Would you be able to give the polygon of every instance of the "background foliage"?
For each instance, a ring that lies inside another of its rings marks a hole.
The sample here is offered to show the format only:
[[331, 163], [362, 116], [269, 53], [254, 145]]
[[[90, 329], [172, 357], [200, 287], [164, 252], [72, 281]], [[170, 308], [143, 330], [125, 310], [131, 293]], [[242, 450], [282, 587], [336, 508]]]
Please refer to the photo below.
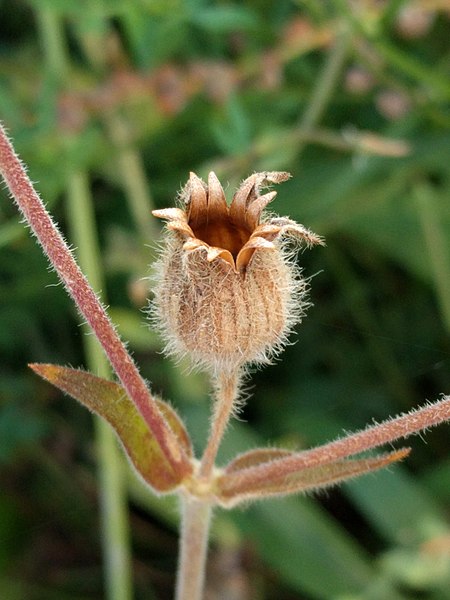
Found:
[[[146, 279], [159, 229], [149, 216], [151, 207], [168, 206], [191, 169], [203, 177], [213, 168], [229, 192], [253, 170], [289, 170], [295, 177], [280, 188], [273, 210], [296, 219], [327, 238], [327, 247], [299, 256], [306, 276], [311, 278], [312, 309], [280, 362], [252, 375], [249, 403], [226, 437], [221, 460], [258, 443], [307, 447], [449, 392], [450, 270], [450, 212], [449, 13], [445, 1], [335, 2], [251, 0], [237, 2], [198, 0], [83, 0], [1, 0], [0, 112], [41, 194], [70, 240], [67, 184], [79, 173], [87, 175], [94, 198], [110, 313], [154, 388], [172, 401], [187, 420], [198, 449], [205, 440], [209, 409], [207, 380], [163, 359], [158, 338], [144, 325], [149, 283]], [[3, 599], [91, 599], [103, 597], [94, 437], [90, 414], [27, 371], [29, 361], [84, 365], [82, 333], [73, 307], [4, 192], [0, 201], [0, 590]], [[267, 502], [216, 517], [210, 567], [209, 598], [261, 599], [450, 599], [450, 471], [448, 429], [443, 427], [411, 442], [415, 451], [403, 466], [356, 481], [321, 497]], [[151, 498], [131, 476], [129, 486], [136, 598], [170, 598], [177, 549], [176, 512], [172, 503]]]

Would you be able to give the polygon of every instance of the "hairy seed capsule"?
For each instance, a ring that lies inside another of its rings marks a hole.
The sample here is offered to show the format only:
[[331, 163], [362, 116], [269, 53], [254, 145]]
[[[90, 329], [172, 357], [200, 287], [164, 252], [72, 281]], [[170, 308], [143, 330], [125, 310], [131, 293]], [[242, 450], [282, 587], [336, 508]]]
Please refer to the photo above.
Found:
[[154, 307], [154, 321], [162, 332], [167, 343], [166, 351], [179, 356], [188, 354], [194, 363], [205, 366], [213, 371], [231, 371], [247, 363], [266, 363], [283, 345], [292, 326], [300, 320], [304, 308], [305, 283], [290, 257], [286, 242], [293, 239], [303, 241], [309, 246], [323, 242], [320, 238], [302, 226], [286, 218], [261, 219], [262, 210], [276, 196], [275, 192], [260, 195], [263, 185], [282, 182], [289, 178], [289, 174], [277, 172], [256, 173], [245, 180], [237, 191], [228, 208], [222, 187], [214, 173], [209, 174], [207, 185], [193, 173], [180, 195], [184, 207], [152, 211], [154, 215], [167, 221], [169, 233], [157, 271]]

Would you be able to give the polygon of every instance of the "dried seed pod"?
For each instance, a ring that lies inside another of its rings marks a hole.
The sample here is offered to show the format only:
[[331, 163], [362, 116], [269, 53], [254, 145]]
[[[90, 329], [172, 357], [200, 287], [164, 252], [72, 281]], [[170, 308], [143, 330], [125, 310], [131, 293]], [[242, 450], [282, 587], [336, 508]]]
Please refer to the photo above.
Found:
[[215, 174], [210, 172], [207, 185], [193, 173], [180, 195], [183, 207], [152, 211], [155, 216], [166, 220], [169, 233], [165, 241], [164, 250], [157, 267], [153, 319], [165, 338], [167, 351], [178, 356], [188, 354], [194, 363], [206, 366], [214, 372], [231, 371], [247, 363], [265, 363], [282, 348], [293, 325], [300, 321], [305, 305], [305, 282], [293, 261], [287, 245], [288, 240], [296, 239], [309, 246], [323, 243], [320, 238], [302, 226], [287, 218], [271, 218], [261, 220], [261, 212], [275, 196], [275, 192], [260, 195], [263, 185], [282, 182], [289, 178], [289, 174], [281, 172], [256, 173], [245, 180], [235, 194], [229, 207], [226, 202], [223, 190]]

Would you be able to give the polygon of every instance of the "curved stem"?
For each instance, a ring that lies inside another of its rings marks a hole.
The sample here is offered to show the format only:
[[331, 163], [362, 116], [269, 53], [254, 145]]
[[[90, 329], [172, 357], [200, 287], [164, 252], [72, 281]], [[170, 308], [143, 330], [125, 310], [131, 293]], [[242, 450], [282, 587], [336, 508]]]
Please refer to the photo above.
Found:
[[79, 310], [99, 340], [104, 351], [127, 393], [133, 401], [148, 425], [173, 469], [181, 478], [191, 472], [191, 464], [175, 435], [163, 417], [154, 399], [128, 351], [113, 326], [104, 308], [76, 262], [71, 252], [32, 185], [18, 157], [15, 153], [3, 129], [0, 124], [0, 171], [16, 202], [39, 241], [44, 251]]
[[[107, 598], [111, 600], [126, 600], [132, 598], [132, 576], [129, 525], [125, 481], [120, 451], [113, 431], [102, 419], [96, 418], [96, 433], [99, 457], [100, 495], [103, 538], [103, 552], [105, 563], [105, 581], [107, 588]], [[92, 285], [99, 289], [104, 287], [103, 275], [96, 231], [92, 201], [87, 174], [83, 171], [73, 171], [68, 175], [67, 186], [68, 190], [67, 199], [69, 226], [72, 232], [72, 238], [77, 247], [80, 264]], [[107, 379], [111, 378], [111, 370], [105, 355], [95, 337], [85, 335], [84, 342], [87, 364], [89, 370]]]
[[[173, 469], [181, 478], [192, 470], [190, 462], [176, 437], [159, 410], [154, 399], [134, 362], [114, 328], [97, 296], [76, 263], [72, 254], [33, 187], [19, 159], [15, 153], [3, 129], [0, 124], [0, 170], [13, 196], [69, 293], [75, 302], [80, 312], [92, 329], [126, 391], [148, 424]], [[48, 40], [44, 45], [46, 63], [52, 75], [63, 82], [68, 74], [68, 61], [59, 17], [52, 11], [38, 8], [36, 12], [42, 38], [52, 41], [50, 46]], [[48, 56], [50, 50], [58, 55], [58, 58]]]
[[[110, 600], [127, 600], [132, 598], [133, 593], [130, 539], [126, 490], [122, 459], [115, 435], [109, 426], [101, 419], [95, 418], [96, 433], [102, 530], [102, 541], [105, 573], [106, 597]], [[78, 248], [78, 259], [91, 285], [96, 289], [104, 289], [104, 279], [96, 228], [88, 175], [85, 171], [71, 169], [67, 176], [67, 200], [68, 218], [73, 240]], [[44, 52], [45, 63], [49, 73], [59, 82], [64, 82], [68, 75], [70, 64], [63, 28], [59, 16], [50, 8], [40, 7], [35, 10]], [[111, 370], [105, 355], [95, 337], [85, 335], [83, 340], [87, 365], [90, 370], [107, 379], [111, 378]]]
[[210, 504], [189, 496], [181, 496], [182, 506], [182, 520], [180, 544], [180, 552], [177, 577], [176, 594], [176, 600], [202, 600], [204, 587], [209, 529], [212, 509]]
[[352, 33], [351, 27], [347, 24], [343, 24], [340, 31], [337, 34], [335, 42], [330, 49], [324, 66], [318, 78], [307, 106], [300, 120], [298, 127], [298, 133], [305, 137], [304, 141], [300, 142], [296, 152], [300, 153], [304, 146], [311, 131], [319, 122], [326, 109], [348, 54]]
[[199, 473], [200, 478], [208, 479], [212, 472], [219, 447], [224, 433], [234, 408], [237, 397], [239, 380], [239, 372], [220, 374], [218, 378], [214, 412], [212, 420], [211, 430], [209, 438], [201, 463]]

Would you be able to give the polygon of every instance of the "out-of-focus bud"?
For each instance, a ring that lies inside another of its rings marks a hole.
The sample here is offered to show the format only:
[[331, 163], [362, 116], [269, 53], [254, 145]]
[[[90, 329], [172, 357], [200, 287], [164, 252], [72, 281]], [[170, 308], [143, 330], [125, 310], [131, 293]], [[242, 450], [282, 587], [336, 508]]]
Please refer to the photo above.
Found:
[[368, 93], [374, 87], [374, 80], [371, 74], [363, 68], [354, 66], [350, 68], [346, 73], [344, 83], [346, 90], [350, 93], [357, 95], [362, 95]]
[[145, 306], [147, 302], [148, 294], [148, 286], [145, 280], [146, 279], [134, 277], [128, 281], [127, 290], [130, 301], [136, 306], [141, 307]]
[[408, 2], [400, 10], [397, 16], [396, 23], [396, 28], [399, 34], [406, 39], [415, 39], [423, 37], [429, 32], [433, 24], [435, 17], [435, 11], [417, 3]]
[[213, 372], [233, 371], [246, 363], [265, 363], [282, 348], [293, 325], [299, 322], [306, 306], [305, 293], [306, 284], [294, 262], [286, 241], [295, 239], [309, 246], [323, 243], [321, 238], [288, 218], [275, 218], [261, 219], [261, 212], [275, 196], [275, 191], [261, 195], [260, 190], [264, 185], [282, 182], [289, 178], [289, 174], [281, 172], [266, 172], [255, 174], [246, 179], [235, 194], [230, 206], [227, 205], [222, 187], [214, 173], [210, 173], [207, 185], [193, 173], [179, 196], [183, 207], [152, 211], [155, 216], [166, 220], [169, 233], [157, 268], [153, 320], [166, 339], [166, 351], [177, 356], [188, 355], [194, 363], [204, 366]]
[[384, 117], [390, 120], [398, 120], [405, 116], [409, 111], [411, 107], [410, 99], [403, 93], [392, 90], [387, 90], [379, 93], [375, 99], [375, 103], [378, 110]]

